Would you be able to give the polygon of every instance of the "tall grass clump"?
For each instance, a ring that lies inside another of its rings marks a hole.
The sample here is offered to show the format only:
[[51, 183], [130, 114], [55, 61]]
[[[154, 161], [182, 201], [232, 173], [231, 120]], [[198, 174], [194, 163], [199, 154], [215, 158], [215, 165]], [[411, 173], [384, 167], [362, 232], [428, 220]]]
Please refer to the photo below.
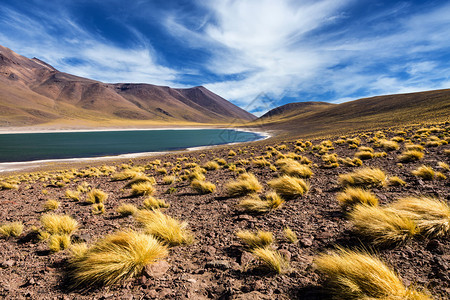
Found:
[[310, 178], [313, 174], [312, 170], [306, 165], [301, 164], [295, 161], [293, 161], [287, 164], [283, 164], [280, 169], [283, 173], [290, 176], [294, 176], [302, 178]]
[[402, 152], [398, 157], [399, 161], [402, 162], [412, 162], [417, 161], [423, 158], [424, 154], [424, 153], [418, 150], [409, 150]]
[[340, 249], [331, 254], [323, 254], [318, 256], [315, 260], [316, 268], [327, 276], [333, 292], [337, 299], [394, 299], [417, 300], [431, 300], [432, 298], [425, 293], [414, 289], [405, 287], [396, 272], [375, 256], [365, 252]]
[[48, 211], [55, 210], [59, 207], [60, 204], [61, 203], [56, 200], [50, 199], [46, 201], [43, 206], [44, 211]]
[[240, 231], [236, 232], [236, 236], [250, 249], [260, 248], [264, 248], [270, 246], [273, 242], [274, 241], [272, 232], [265, 231], [261, 231], [253, 232], [246, 230], [242, 230], [244, 231]]
[[423, 165], [412, 171], [412, 174], [423, 179], [424, 180], [432, 180], [436, 178], [439, 179], [446, 179], [446, 176], [440, 172], [435, 172], [432, 167]]
[[171, 246], [173, 246], [192, 243], [194, 239], [192, 234], [188, 228], [188, 222], [181, 222], [156, 210], [150, 211], [146, 210], [142, 210], [137, 212], [134, 216], [138, 222], [142, 225], [146, 233], [152, 235], [158, 239], [166, 243]]
[[135, 214], [138, 210], [138, 208], [132, 204], [124, 203], [123, 202], [116, 210], [116, 212], [120, 214], [123, 217], [129, 216]]
[[140, 172], [131, 170], [125, 170], [125, 171], [114, 174], [111, 178], [112, 181], [122, 181], [134, 178], [135, 177], [141, 176], [144, 175]]
[[374, 245], [385, 246], [395, 246], [405, 242], [414, 236], [420, 233], [420, 230], [415, 222], [411, 219], [389, 208], [385, 208], [363, 205], [357, 205], [349, 214], [349, 218], [353, 224], [357, 233], [372, 240]]
[[61, 235], [66, 234], [70, 235], [78, 229], [78, 222], [70, 216], [66, 215], [60, 215], [52, 213], [48, 213], [41, 216], [40, 220], [42, 224], [46, 231], [53, 235], [54, 234], [59, 234]]
[[0, 190], [17, 189], [19, 188], [19, 185], [7, 182], [0, 182]]
[[286, 257], [279, 252], [268, 248], [255, 248], [251, 250], [251, 253], [261, 260], [268, 269], [278, 274], [287, 273], [290, 269], [289, 262]]
[[76, 201], [80, 201], [80, 198], [81, 192], [77, 191], [73, 191], [68, 189], [68, 190], [65, 191], [65, 197], [69, 199], [75, 200]]
[[272, 180], [268, 182], [269, 186], [275, 190], [277, 194], [287, 199], [303, 196], [309, 189], [309, 183], [305, 182], [303, 179], [286, 175]]
[[204, 164], [203, 168], [210, 171], [212, 170], [216, 170], [220, 168], [218, 167], [220, 167], [218, 163], [214, 161], [210, 161]]
[[139, 232], [129, 230], [114, 233], [98, 241], [91, 247], [70, 259], [70, 266], [69, 277], [72, 284], [72, 288], [77, 288], [82, 287], [86, 289], [102, 285], [111, 285], [137, 276], [141, 274], [144, 267], [157, 261], [167, 256], [168, 252], [166, 247], [153, 237]]
[[288, 227], [285, 227], [283, 231], [284, 235], [289, 242], [295, 244], [298, 242], [298, 238], [296, 234], [293, 230]]
[[266, 195], [264, 201], [259, 197], [255, 195], [250, 195], [250, 197], [242, 200], [237, 206], [243, 208], [246, 212], [260, 213], [266, 213], [281, 207], [284, 201], [277, 193], [271, 192]]
[[24, 225], [20, 222], [10, 222], [12, 223], [7, 223], [0, 226], [0, 236], [7, 237], [11, 237], [9, 236], [16, 237], [17, 237], [21, 235], [23, 231]]
[[93, 189], [88, 193], [86, 198], [86, 202], [93, 204], [98, 203], [103, 203], [107, 200], [108, 196], [109, 195], [99, 189]]
[[145, 175], [139, 175], [134, 177], [123, 187], [125, 188], [129, 188], [136, 184], [145, 183], [156, 184], [156, 181], [154, 177], [149, 177]]
[[375, 168], [370, 168], [362, 168], [355, 171], [351, 173], [339, 175], [339, 182], [342, 186], [365, 187], [381, 187], [385, 185], [386, 181], [386, 175], [381, 169]]
[[250, 173], [244, 173], [239, 176], [237, 180], [233, 181], [227, 183], [225, 187], [228, 195], [233, 196], [242, 196], [247, 194], [260, 192], [262, 189], [262, 187], [255, 175]]
[[371, 206], [378, 206], [378, 198], [370, 191], [364, 189], [358, 188], [347, 187], [345, 190], [337, 195], [337, 199], [340, 205], [344, 208], [349, 208], [353, 207], [358, 204], [363, 204]]
[[150, 196], [145, 199], [144, 198], [143, 204], [146, 209], [155, 209], [164, 208], [168, 208], [170, 205], [166, 203], [163, 199], [158, 199], [151, 196]]
[[154, 194], [156, 190], [152, 183], [150, 182], [140, 182], [142, 183], [137, 183], [132, 185], [131, 188], [131, 195], [134, 196], [139, 196], [143, 195], [146, 196], [150, 196]]
[[450, 235], [450, 206], [443, 200], [439, 200], [426, 197], [406, 197], [398, 200], [390, 205], [399, 215], [412, 219], [417, 225], [423, 234], [430, 237], [442, 237]]
[[191, 188], [195, 191], [200, 194], [207, 194], [212, 193], [216, 190], [216, 186], [213, 183], [205, 181], [201, 181], [196, 179], [191, 182]]

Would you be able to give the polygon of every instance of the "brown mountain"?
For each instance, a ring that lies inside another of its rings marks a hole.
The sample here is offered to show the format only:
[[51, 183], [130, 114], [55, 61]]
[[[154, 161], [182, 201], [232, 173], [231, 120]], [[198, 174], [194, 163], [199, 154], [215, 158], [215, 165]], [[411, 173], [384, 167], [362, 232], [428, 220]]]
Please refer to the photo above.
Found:
[[337, 134], [360, 130], [373, 130], [380, 127], [393, 126], [431, 122], [450, 121], [450, 89], [438, 90], [403, 94], [387, 95], [361, 99], [338, 104], [329, 104], [321, 102], [312, 102], [292, 103], [274, 109], [249, 124], [268, 130], [281, 130], [285, 135], [306, 136], [321, 134]]
[[254, 116], [201, 86], [185, 89], [176, 89], [164, 86], [125, 83], [109, 84], [61, 72], [44, 62], [36, 58], [31, 59], [21, 56], [7, 48], [0, 46], [0, 126], [15, 126], [32, 125], [45, 123], [62, 124], [69, 122], [73, 124], [143, 124], [202, 123], [214, 123], [243, 122], [255, 119]]

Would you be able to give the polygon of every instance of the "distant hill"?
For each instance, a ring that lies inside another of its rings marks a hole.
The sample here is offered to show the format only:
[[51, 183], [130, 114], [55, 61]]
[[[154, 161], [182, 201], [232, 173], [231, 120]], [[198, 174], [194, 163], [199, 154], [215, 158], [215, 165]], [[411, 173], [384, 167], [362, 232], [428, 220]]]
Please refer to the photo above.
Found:
[[450, 121], [450, 89], [402, 94], [379, 96], [351, 101], [339, 104], [329, 104], [321, 102], [304, 102], [287, 104], [274, 109], [247, 125], [257, 126], [267, 130], [277, 130], [282, 131], [283, 135], [296, 136], [309, 136], [321, 134], [336, 134], [359, 130], [372, 130], [378, 127], [382, 127], [418, 123], [442, 121]]
[[165, 86], [159, 86], [148, 84], [137, 84], [125, 83], [109, 84], [60, 72], [48, 64], [36, 58], [29, 59], [18, 54], [7, 48], [0, 46], [0, 126], [19, 126], [49, 123], [55, 124], [70, 122], [74, 124], [95, 124], [108, 123], [108, 124], [146, 121], [165, 124], [180, 123], [212, 123], [243, 122], [254, 120], [256, 117], [201, 86], [185, 89], [176, 89]]

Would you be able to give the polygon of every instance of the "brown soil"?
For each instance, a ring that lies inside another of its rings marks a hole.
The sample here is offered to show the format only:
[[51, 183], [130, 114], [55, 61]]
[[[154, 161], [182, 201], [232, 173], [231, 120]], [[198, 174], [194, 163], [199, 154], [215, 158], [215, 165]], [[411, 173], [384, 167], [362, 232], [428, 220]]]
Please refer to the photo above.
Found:
[[[172, 247], [168, 258], [169, 268], [156, 275], [147, 274], [121, 284], [84, 291], [68, 291], [65, 279], [68, 251], [51, 254], [45, 242], [39, 242], [33, 237], [32, 226], [38, 226], [43, 204], [47, 199], [57, 199], [62, 205], [55, 212], [72, 215], [81, 225], [73, 237], [91, 244], [97, 239], [122, 228], [138, 228], [132, 217], [120, 218], [115, 209], [124, 202], [141, 206], [144, 197], [130, 198], [128, 190], [122, 190], [125, 182], [112, 182], [108, 176], [93, 178], [77, 178], [61, 188], [49, 185], [50, 181], [21, 183], [18, 190], [0, 190], [0, 224], [20, 220], [25, 224], [25, 232], [18, 238], [0, 239], [0, 296], [9, 299], [181, 299], [330, 299], [324, 276], [314, 271], [313, 256], [339, 246], [372, 249], [368, 241], [352, 232], [352, 227], [336, 200], [336, 195], [341, 189], [337, 182], [338, 174], [351, 172], [356, 167], [320, 168], [321, 159], [308, 150], [299, 154], [310, 158], [315, 165], [310, 190], [305, 196], [287, 201], [282, 208], [268, 214], [254, 215], [242, 212], [236, 206], [240, 199], [227, 197], [224, 185], [238, 175], [226, 168], [207, 172], [206, 178], [217, 185], [216, 193], [201, 196], [193, 192], [187, 181], [177, 182], [169, 186], [160, 184], [163, 176], [152, 170], [146, 172], [157, 179], [158, 196], [170, 204], [170, 208], [163, 210], [166, 214], [188, 222], [196, 240], [193, 245]], [[386, 262], [396, 270], [406, 285], [411, 284], [428, 288], [435, 297], [450, 298], [450, 242], [448, 238], [436, 239], [419, 238], [398, 247], [373, 249]], [[426, 155], [420, 162], [406, 163], [399, 167], [397, 157], [403, 150], [388, 152], [388, 156], [364, 161], [364, 166], [380, 167], [390, 176], [398, 176], [407, 182], [408, 186], [373, 189], [382, 205], [404, 196], [425, 195], [450, 200], [450, 174], [437, 166], [438, 162], [449, 162], [443, 149], [450, 149], [449, 145], [426, 148]], [[234, 232], [243, 229], [272, 231], [277, 241], [277, 248], [290, 257], [292, 272], [281, 275], [274, 274], [264, 268], [244, 250]], [[193, 152], [178, 153], [152, 158], [176, 164], [178, 157], [187, 156], [190, 163], [198, 158], [200, 165], [215, 158], [225, 158], [229, 163], [264, 155], [269, 141], [253, 145], [240, 145]], [[83, 181], [108, 193], [109, 197], [105, 204], [106, 214], [92, 215], [91, 206], [64, 198], [65, 189], [75, 189]], [[445, 180], [424, 181], [412, 175], [410, 171], [425, 163], [447, 175]], [[260, 169], [251, 164], [239, 166], [255, 174], [264, 186], [264, 192], [270, 191], [267, 182], [280, 174], [265, 167]], [[347, 144], [334, 144], [335, 152], [341, 157], [352, 157], [357, 149], [349, 149]], [[283, 229], [288, 225], [299, 237], [299, 244], [290, 244], [283, 237]], [[282, 153], [293, 152], [296, 142], [292, 140], [283, 142], [287, 147]], [[147, 165], [151, 160], [134, 159], [133, 165]], [[174, 194], [163, 193], [170, 187], [177, 188]], [[233, 149], [239, 154], [228, 158], [229, 149]], [[373, 147], [363, 139], [362, 145]], [[269, 159], [273, 164], [275, 157]]]

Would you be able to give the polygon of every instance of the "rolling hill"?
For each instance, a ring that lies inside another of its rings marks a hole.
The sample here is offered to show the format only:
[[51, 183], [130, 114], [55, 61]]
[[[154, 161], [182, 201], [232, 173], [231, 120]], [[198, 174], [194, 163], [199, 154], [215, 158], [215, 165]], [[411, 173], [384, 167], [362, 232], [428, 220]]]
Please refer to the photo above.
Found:
[[274, 130], [282, 132], [282, 135], [309, 136], [320, 134], [343, 134], [350, 131], [365, 130], [371, 130], [380, 127], [403, 125], [418, 123], [446, 121], [450, 120], [450, 89], [438, 90], [404, 94], [386, 95], [360, 99], [339, 104], [332, 104], [320, 102], [309, 102], [291, 103], [274, 109], [249, 124], [260, 127], [265, 130]]
[[4, 127], [43, 124], [90, 124], [94, 125], [105, 124], [182, 124], [205, 123], [214, 124], [232, 122], [244, 122], [255, 119], [254, 116], [201, 86], [184, 89], [177, 89], [165, 86], [159, 86], [148, 84], [137, 84], [125, 83], [109, 84], [60, 72], [48, 64], [36, 58], [29, 59], [18, 54], [7, 48], [0, 46], [0, 126]]

